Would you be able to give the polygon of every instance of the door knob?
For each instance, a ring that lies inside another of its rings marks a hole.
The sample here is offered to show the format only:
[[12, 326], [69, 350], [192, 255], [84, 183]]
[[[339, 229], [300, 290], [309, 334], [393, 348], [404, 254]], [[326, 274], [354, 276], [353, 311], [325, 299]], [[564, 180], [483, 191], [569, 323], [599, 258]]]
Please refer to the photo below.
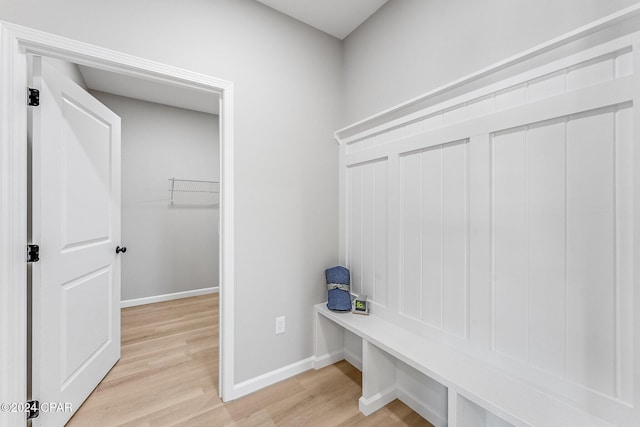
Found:
[[118, 254], [122, 252], [123, 253], [125, 253], [127, 249], [128, 248], [124, 247], [117, 246], [116, 250], [116, 254]]

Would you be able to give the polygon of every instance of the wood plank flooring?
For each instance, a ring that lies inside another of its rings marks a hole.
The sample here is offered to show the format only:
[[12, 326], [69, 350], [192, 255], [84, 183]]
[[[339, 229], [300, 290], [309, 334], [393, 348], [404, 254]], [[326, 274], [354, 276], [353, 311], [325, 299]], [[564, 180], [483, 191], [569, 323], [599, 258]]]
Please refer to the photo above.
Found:
[[400, 401], [396, 400], [371, 416], [366, 417], [358, 411], [358, 399], [361, 394], [361, 373], [345, 361], [317, 371], [309, 371], [240, 399], [225, 404], [218, 398], [218, 295], [214, 294], [122, 309], [122, 357], [66, 426], [75, 427], [103, 427], [188, 426], [192, 427], [237, 426], [432, 426]]

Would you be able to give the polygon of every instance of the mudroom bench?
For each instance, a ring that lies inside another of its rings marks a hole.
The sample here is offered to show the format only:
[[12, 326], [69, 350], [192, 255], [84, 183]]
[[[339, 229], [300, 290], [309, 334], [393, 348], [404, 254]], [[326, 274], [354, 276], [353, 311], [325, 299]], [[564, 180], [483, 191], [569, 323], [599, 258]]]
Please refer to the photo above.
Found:
[[314, 305], [315, 327], [314, 369], [320, 369], [344, 359], [362, 371], [362, 396], [359, 400], [359, 410], [366, 415], [371, 414], [397, 398], [436, 426], [464, 427], [493, 426], [540, 426], [555, 425], [606, 426], [610, 424], [551, 396], [520, 380], [496, 368], [451, 348], [408, 331], [375, 315], [363, 316], [350, 313], [331, 312], [324, 303]]

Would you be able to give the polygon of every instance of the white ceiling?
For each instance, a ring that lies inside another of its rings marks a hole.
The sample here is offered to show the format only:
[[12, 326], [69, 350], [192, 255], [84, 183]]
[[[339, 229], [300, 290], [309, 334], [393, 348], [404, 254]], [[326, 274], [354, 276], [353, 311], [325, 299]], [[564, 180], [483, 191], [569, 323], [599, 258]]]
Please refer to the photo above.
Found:
[[338, 38], [343, 39], [389, 0], [256, 0], [285, 14]]
[[127, 76], [111, 72], [83, 66], [78, 66], [86, 84], [89, 89], [166, 105], [213, 114], [219, 114], [219, 95], [199, 91], [187, 88], [179, 88], [171, 85], [154, 82], [135, 77]]

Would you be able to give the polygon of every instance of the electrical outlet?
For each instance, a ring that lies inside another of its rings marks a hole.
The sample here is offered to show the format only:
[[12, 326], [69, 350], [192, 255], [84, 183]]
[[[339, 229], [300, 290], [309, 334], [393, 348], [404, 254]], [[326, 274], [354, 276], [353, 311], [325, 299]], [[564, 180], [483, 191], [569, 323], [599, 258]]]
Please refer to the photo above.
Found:
[[282, 317], [277, 317], [275, 320], [275, 334], [283, 334], [285, 331], [285, 316], [280, 316]]

